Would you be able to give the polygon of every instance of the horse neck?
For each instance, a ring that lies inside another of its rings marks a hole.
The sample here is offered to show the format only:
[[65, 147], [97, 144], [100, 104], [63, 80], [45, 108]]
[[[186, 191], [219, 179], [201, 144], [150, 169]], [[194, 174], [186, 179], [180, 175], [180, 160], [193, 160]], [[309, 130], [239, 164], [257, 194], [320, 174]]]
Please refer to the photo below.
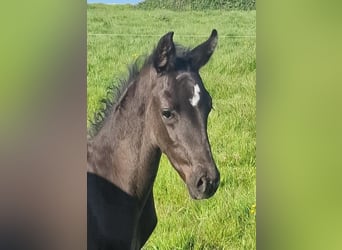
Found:
[[153, 145], [151, 138], [153, 128], [146, 119], [146, 114], [149, 97], [152, 91], [151, 77], [148, 73], [146, 77], [138, 77], [136, 81], [129, 86], [126, 93], [121, 102], [119, 107], [113, 110], [101, 129], [88, 146], [88, 171], [96, 174], [110, 181], [125, 192], [141, 201], [145, 201], [152, 188], [154, 180], [156, 176], [161, 155], [160, 149]]

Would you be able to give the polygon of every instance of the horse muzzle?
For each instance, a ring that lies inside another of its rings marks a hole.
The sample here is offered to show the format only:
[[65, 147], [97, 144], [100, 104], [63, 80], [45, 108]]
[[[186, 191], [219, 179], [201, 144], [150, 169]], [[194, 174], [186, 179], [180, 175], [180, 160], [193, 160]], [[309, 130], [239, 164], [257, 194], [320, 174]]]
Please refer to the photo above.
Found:
[[205, 199], [209, 198], [214, 195], [218, 188], [220, 181], [220, 175], [218, 171], [216, 170], [214, 174], [212, 176], [204, 175], [203, 174], [198, 177], [189, 178], [192, 180], [189, 182], [187, 182], [187, 184], [190, 196], [194, 199]]

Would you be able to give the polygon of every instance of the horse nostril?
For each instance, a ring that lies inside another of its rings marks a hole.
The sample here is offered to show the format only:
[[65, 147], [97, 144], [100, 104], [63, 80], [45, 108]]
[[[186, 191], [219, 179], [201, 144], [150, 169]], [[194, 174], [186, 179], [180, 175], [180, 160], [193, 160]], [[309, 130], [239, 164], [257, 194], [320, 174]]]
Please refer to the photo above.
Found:
[[201, 177], [198, 181], [196, 187], [197, 185], [197, 189], [201, 192], [203, 193], [204, 191], [205, 193], [206, 187], [207, 182], [205, 178], [206, 177]]
[[202, 178], [200, 178], [197, 184], [197, 188], [198, 188], [203, 185], [203, 183]]

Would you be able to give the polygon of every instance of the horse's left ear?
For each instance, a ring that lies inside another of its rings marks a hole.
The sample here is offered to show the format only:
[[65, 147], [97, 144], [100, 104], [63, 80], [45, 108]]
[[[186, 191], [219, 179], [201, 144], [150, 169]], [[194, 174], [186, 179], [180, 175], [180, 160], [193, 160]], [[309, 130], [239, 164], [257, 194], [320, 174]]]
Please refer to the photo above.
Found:
[[190, 51], [191, 65], [192, 63], [193, 68], [198, 70], [208, 62], [216, 47], [218, 40], [218, 34], [216, 29], [213, 29], [211, 34], [208, 40], [201, 44], [197, 46], [197, 47]]
[[173, 62], [173, 58], [175, 54], [175, 46], [173, 40], [173, 36], [174, 32], [169, 32], [162, 37], [158, 43], [158, 44], [153, 56], [153, 64], [159, 74], [160, 72], [166, 71], [172, 66]]

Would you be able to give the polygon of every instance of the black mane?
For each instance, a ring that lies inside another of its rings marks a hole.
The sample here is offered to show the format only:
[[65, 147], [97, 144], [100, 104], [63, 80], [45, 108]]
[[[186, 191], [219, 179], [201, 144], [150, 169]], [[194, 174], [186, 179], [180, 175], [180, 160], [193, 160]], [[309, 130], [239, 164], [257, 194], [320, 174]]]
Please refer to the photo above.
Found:
[[[106, 96], [99, 101], [103, 104], [102, 106], [104, 107], [95, 113], [93, 121], [90, 122], [90, 126], [88, 130], [88, 138], [93, 138], [99, 131], [103, 126], [105, 121], [115, 108], [119, 106], [122, 99], [123, 99], [130, 84], [134, 82], [135, 78], [140, 74], [141, 69], [152, 64], [153, 64], [153, 58], [155, 54], [156, 48], [152, 52], [149, 56], [141, 56], [136, 59], [133, 63], [128, 66], [129, 73], [127, 78], [120, 78], [118, 84], [112, 83], [110, 87], [107, 88], [106, 92]], [[188, 58], [189, 48], [186, 48], [176, 43], [176, 56], [174, 64], [175, 64], [176, 68], [183, 68], [187, 64]]]

